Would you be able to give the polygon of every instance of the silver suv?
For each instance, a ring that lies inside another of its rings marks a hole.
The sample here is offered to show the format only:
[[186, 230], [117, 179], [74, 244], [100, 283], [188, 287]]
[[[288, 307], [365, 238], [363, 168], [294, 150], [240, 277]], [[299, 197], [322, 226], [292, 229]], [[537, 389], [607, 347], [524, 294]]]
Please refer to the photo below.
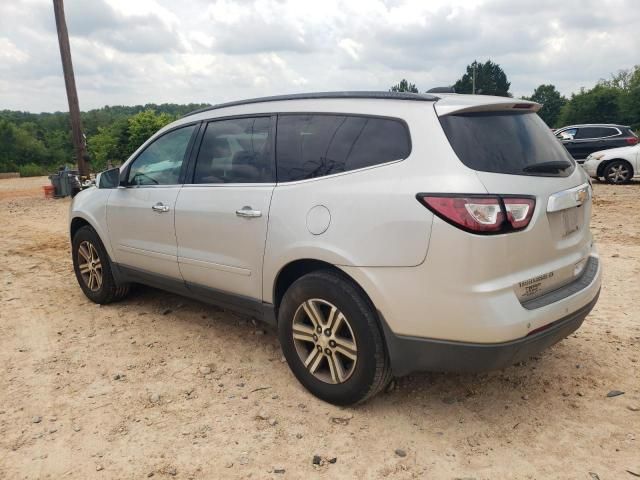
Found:
[[74, 270], [83, 292], [97, 304], [123, 299], [131, 282], [146, 284], [249, 314], [276, 326], [285, 358], [297, 379], [312, 393], [329, 402], [344, 405], [364, 401], [385, 387], [391, 378], [419, 370], [474, 371], [501, 368], [531, 356], [576, 331], [598, 299], [602, 271], [589, 228], [592, 191], [587, 177], [536, 114], [540, 104], [514, 99], [482, 96], [365, 92], [338, 92], [271, 97], [218, 105], [189, 115], [163, 128], [136, 151], [121, 168], [100, 173], [96, 187], [77, 194], [70, 210], [70, 229]]

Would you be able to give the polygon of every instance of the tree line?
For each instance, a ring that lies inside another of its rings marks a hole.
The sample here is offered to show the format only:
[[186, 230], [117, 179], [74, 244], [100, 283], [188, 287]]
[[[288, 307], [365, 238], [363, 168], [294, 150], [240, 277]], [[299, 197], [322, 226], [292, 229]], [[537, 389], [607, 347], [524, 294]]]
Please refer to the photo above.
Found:
[[[70, 130], [69, 115], [63, 112], [34, 114], [26, 112], [3, 110], [0, 114], [0, 172], [17, 171], [23, 176], [47, 175], [63, 165], [73, 166], [75, 162]], [[81, 113], [91, 169], [96, 172], [105, 169], [109, 163], [118, 164], [125, 160], [147, 139], [160, 128], [189, 112], [207, 106], [207, 104], [189, 104], [185, 105], [171, 104], [149, 104], [134, 106], [107, 106]]]
[[[568, 98], [564, 97], [553, 84], [543, 84], [537, 87], [530, 96], [521, 98], [544, 104], [538, 113], [551, 129], [571, 124], [594, 123], [613, 123], [629, 125], [636, 130], [640, 130], [640, 64], [630, 69], [623, 70], [611, 75], [609, 79], [600, 79], [592, 89], [582, 88]], [[489, 60], [483, 63], [476, 61], [466, 67], [466, 72], [452, 85], [456, 93], [490, 95], [512, 97], [509, 90], [511, 85], [504, 70], [497, 64]], [[419, 93], [417, 86], [403, 78], [399, 83], [391, 87], [390, 91]]]
[[[527, 99], [544, 104], [539, 114], [550, 127], [555, 128], [565, 125], [583, 123], [617, 123], [631, 125], [635, 130], [640, 130], [640, 65], [627, 70], [622, 70], [607, 79], [600, 80], [592, 89], [583, 89], [567, 98], [560, 94], [554, 85], [544, 84], [537, 87]], [[23, 176], [44, 175], [56, 170], [61, 165], [75, 165], [68, 113], [33, 113], [5, 110], [0, 112], [0, 172], [17, 171]], [[150, 136], [161, 127], [189, 112], [207, 106], [207, 104], [149, 104], [134, 106], [107, 106], [81, 113], [91, 168], [94, 172], [102, 170], [110, 164], [119, 164], [127, 158]], [[499, 65], [489, 60], [483, 63], [476, 61], [467, 66], [465, 73], [452, 85], [457, 93], [473, 93], [487, 95], [512, 96], [509, 90], [511, 85], [505, 72]], [[391, 87], [390, 91], [419, 92], [418, 86], [405, 79]]]

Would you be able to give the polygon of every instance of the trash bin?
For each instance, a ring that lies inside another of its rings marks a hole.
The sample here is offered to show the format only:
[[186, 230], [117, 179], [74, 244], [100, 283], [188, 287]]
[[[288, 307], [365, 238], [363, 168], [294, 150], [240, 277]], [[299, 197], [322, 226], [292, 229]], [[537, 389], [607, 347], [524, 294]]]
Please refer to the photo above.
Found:
[[55, 189], [55, 197], [59, 198], [69, 196], [74, 196], [81, 188], [78, 177], [79, 173], [77, 170], [70, 170], [65, 167], [61, 167], [57, 173], [49, 176], [51, 182]]
[[54, 187], [54, 197], [61, 197], [62, 195], [61, 178], [58, 172], [57, 174], [50, 175], [49, 178], [53, 187]]

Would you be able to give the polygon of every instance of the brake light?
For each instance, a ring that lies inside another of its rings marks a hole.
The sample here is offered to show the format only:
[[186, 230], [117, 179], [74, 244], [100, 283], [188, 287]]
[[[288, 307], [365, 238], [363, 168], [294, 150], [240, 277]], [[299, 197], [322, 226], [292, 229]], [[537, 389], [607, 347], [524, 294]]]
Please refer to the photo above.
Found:
[[468, 232], [480, 234], [495, 234], [521, 230], [527, 227], [531, 220], [535, 207], [535, 200], [531, 197], [521, 197], [490, 195], [464, 195], [418, 194], [417, 199], [432, 212], [447, 222]]
[[639, 143], [639, 139], [636, 137], [628, 137], [626, 140], [627, 144], [630, 145], [635, 145]]

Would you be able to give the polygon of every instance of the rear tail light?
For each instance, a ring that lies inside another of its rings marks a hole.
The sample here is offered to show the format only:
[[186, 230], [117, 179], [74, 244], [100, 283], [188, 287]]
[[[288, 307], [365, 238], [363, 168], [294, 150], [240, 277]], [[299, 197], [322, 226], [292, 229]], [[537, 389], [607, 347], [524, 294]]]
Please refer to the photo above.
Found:
[[636, 137], [628, 137], [626, 140], [627, 144], [630, 145], [634, 145], [638, 144], [640, 140]]
[[517, 230], [522, 229], [527, 227], [532, 217], [535, 206], [535, 200], [531, 198], [524, 198], [506, 197], [502, 199], [507, 213], [507, 218], [513, 229]]
[[468, 232], [480, 234], [495, 234], [521, 230], [528, 226], [533, 215], [536, 200], [532, 197], [524, 197], [489, 195], [464, 195], [418, 194], [416, 198], [435, 214], [447, 222]]

